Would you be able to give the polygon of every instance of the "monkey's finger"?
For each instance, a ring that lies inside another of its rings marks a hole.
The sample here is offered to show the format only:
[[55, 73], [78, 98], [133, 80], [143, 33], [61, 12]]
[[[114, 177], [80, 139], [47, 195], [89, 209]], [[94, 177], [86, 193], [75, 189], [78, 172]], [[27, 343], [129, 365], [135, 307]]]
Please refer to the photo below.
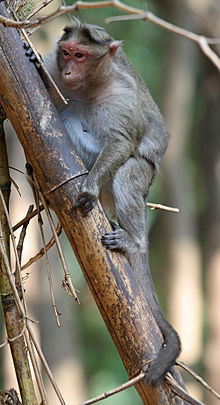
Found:
[[78, 198], [78, 200], [75, 204], [74, 206], [77, 207], [83, 207], [89, 200], [90, 202], [90, 200], [87, 195], [80, 195]]
[[83, 199], [79, 199], [81, 200], [77, 202], [74, 206], [74, 208], [81, 208], [81, 209], [83, 213], [83, 215], [85, 215], [93, 209], [95, 205], [95, 201], [85, 199], [84, 197]]
[[85, 206], [81, 207], [83, 212], [83, 215], [85, 215], [89, 213], [94, 207], [95, 206], [95, 202], [88, 202]]

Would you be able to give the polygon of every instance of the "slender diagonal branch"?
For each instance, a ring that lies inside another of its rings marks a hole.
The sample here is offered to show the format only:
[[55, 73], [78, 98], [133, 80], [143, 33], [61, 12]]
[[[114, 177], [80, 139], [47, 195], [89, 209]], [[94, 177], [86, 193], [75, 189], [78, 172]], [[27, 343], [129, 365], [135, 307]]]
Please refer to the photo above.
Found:
[[70, 6], [62, 6], [58, 8], [53, 12], [47, 15], [37, 17], [35, 20], [27, 19], [23, 21], [15, 21], [0, 15], [0, 23], [7, 27], [8, 26], [22, 29], [25, 28], [33, 28], [39, 25], [50, 21], [59, 16], [77, 11], [81, 9], [94, 9], [114, 7], [133, 16], [119, 16], [107, 18], [105, 22], [122, 21], [132, 19], [141, 19], [147, 21], [149, 21], [158, 26], [173, 33], [177, 34], [196, 42], [202, 51], [212, 62], [220, 72], [220, 59], [216, 53], [210, 48], [209, 44], [215, 43], [217, 39], [213, 38], [207, 38], [203, 36], [184, 29], [168, 22], [156, 16], [150, 11], [145, 12], [144, 10], [129, 6], [118, 0], [114, 0], [110, 1], [97, 1], [93, 2], [77, 1]]

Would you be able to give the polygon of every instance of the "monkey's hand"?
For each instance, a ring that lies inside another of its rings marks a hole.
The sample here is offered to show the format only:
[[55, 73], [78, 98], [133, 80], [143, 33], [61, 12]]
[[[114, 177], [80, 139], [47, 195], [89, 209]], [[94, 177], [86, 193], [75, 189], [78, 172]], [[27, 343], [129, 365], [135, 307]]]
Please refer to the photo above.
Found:
[[99, 194], [99, 190], [95, 183], [91, 179], [89, 175], [88, 175], [83, 184], [79, 195], [78, 196], [77, 202], [75, 205], [76, 208], [79, 207], [81, 208], [83, 214], [85, 215], [93, 209], [98, 199]]
[[[37, 58], [29, 44], [26, 42], [24, 42], [23, 46], [25, 50], [25, 55], [29, 57], [30, 62], [34, 63], [35, 66], [37, 70], [40, 70], [41, 68], [41, 66]], [[40, 54], [39, 56], [42, 61], [42, 58]]]
[[84, 191], [79, 194], [77, 203], [73, 206], [77, 208], [80, 207], [84, 215], [85, 215], [93, 209], [97, 200], [97, 197], [91, 193], [86, 191]]

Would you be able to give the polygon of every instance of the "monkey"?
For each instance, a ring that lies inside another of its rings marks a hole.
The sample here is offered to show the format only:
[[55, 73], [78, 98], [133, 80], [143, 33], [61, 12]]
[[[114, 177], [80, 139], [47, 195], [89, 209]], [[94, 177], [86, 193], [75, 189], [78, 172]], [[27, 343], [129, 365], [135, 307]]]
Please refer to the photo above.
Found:
[[82, 185], [75, 207], [85, 215], [91, 211], [100, 197], [105, 209], [109, 207], [119, 224], [112, 223], [112, 231], [102, 236], [102, 243], [106, 248], [124, 253], [128, 260], [141, 291], [148, 303], [163, 337], [163, 343], [156, 358], [144, 369], [147, 383], [157, 387], [163, 382], [168, 371], [172, 372], [172, 368], [181, 350], [180, 337], [166, 319], [159, 304], [154, 287], [148, 262], [148, 241], [146, 221], [146, 199], [151, 185], [159, 169], [162, 158], [167, 148], [169, 136], [164, 120], [145, 83], [130, 64], [122, 48], [123, 42], [113, 39], [102, 27], [85, 23], [75, 19], [71, 26], [66, 26], [54, 50], [45, 59], [45, 64], [49, 72], [63, 94], [69, 100], [67, 107], [63, 109], [40, 68], [38, 69], [42, 78], [72, 140], [76, 152], [82, 160], [89, 172]]

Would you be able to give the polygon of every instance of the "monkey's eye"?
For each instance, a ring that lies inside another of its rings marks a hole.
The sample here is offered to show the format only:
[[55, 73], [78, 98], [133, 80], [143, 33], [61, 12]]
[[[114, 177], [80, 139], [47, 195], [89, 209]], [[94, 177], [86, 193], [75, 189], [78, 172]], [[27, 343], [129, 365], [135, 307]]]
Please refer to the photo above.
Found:
[[76, 58], [79, 59], [83, 58], [84, 56], [84, 54], [79, 52], [76, 52], [75, 55]]
[[68, 51], [64, 49], [63, 50], [63, 55], [65, 56], [69, 56], [70, 55]]

